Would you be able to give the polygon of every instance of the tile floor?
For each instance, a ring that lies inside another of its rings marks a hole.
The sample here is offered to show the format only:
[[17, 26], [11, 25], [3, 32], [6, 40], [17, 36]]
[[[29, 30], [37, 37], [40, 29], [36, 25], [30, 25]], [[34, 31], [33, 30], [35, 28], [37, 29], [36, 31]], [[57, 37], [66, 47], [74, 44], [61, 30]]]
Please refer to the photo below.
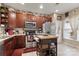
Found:
[[79, 56], [79, 49], [77, 48], [72, 47], [63, 43], [64, 44], [59, 44], [58, 47], [58, 56]]
[[[79, 56], [79, 49], [75, 48], [74, 48], [63, 43], [64, 44], [58, 44], [58, 56]], [[22, 54], [24, 55], [22, 56], [37, 56], [36, 53], [36, 51], [33, 52], [27, 53]]]
[[33, 52], [25, 53], [21, 56], [37, 56], [36, 53], [36, 51]]

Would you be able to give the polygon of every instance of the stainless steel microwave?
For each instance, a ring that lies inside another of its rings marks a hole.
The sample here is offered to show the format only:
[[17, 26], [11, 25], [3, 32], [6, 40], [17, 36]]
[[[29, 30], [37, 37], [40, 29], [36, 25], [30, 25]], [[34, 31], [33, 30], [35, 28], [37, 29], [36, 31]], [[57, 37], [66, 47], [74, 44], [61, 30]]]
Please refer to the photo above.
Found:
[[36, 22], [30, 22], [32, 21], [27, 22], [26, 20], [25, 24], [25, 28], [28, 29], [36, 29]]

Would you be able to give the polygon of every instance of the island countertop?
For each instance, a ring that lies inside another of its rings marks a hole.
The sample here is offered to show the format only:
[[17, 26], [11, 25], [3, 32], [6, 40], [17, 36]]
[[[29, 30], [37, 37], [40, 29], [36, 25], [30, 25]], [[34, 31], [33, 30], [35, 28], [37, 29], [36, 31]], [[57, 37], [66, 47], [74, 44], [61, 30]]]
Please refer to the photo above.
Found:
[[35, 37], [38, 37], [40, 39], [46, 39], [57, 38], [57, 36], [53, 35], [38, 35]]
[[2, 36], [4, 37], [0, 38], [0, 42], [1, 42], [7, 39], [11, 38], [15, 36], [26, 35], [24, 34], [12, 34], [14, 35], [10, 35]]

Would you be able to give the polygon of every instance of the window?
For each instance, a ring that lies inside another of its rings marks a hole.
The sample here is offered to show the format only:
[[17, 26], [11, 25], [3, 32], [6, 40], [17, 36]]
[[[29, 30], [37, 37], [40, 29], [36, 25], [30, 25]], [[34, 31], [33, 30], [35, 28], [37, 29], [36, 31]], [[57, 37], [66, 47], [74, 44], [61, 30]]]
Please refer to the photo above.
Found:
[[72, 31], [70, 23], [68, 20], [64, 20], [63, 33], [63, 38], [66, 39], [72, 39], [72, 34], [71, 36]]

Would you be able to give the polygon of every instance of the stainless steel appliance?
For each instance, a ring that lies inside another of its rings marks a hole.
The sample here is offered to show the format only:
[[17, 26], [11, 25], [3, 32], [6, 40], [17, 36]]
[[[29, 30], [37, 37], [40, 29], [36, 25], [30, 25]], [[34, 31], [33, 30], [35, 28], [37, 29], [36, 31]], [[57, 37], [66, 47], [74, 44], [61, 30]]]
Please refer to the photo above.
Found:
[[36, 30], [36, 22], [30, 22], [32, 21], [27, 22], [26, 20], [25, 25], [25, 30], [27, 31], [31, 30], [29, 31], [33, 30], [32, 31]]
[[37, 31], [36, 26], [36, 22], [32, 21], [34, 22], [28, 21], [26, 21], [25, 24], [25, 30], [27, 38], [28, 43], [29, 42], [33, 42], [34, 40], [33, 41], [34, 36], [32, 36], [36, 34], [36, 29]]

